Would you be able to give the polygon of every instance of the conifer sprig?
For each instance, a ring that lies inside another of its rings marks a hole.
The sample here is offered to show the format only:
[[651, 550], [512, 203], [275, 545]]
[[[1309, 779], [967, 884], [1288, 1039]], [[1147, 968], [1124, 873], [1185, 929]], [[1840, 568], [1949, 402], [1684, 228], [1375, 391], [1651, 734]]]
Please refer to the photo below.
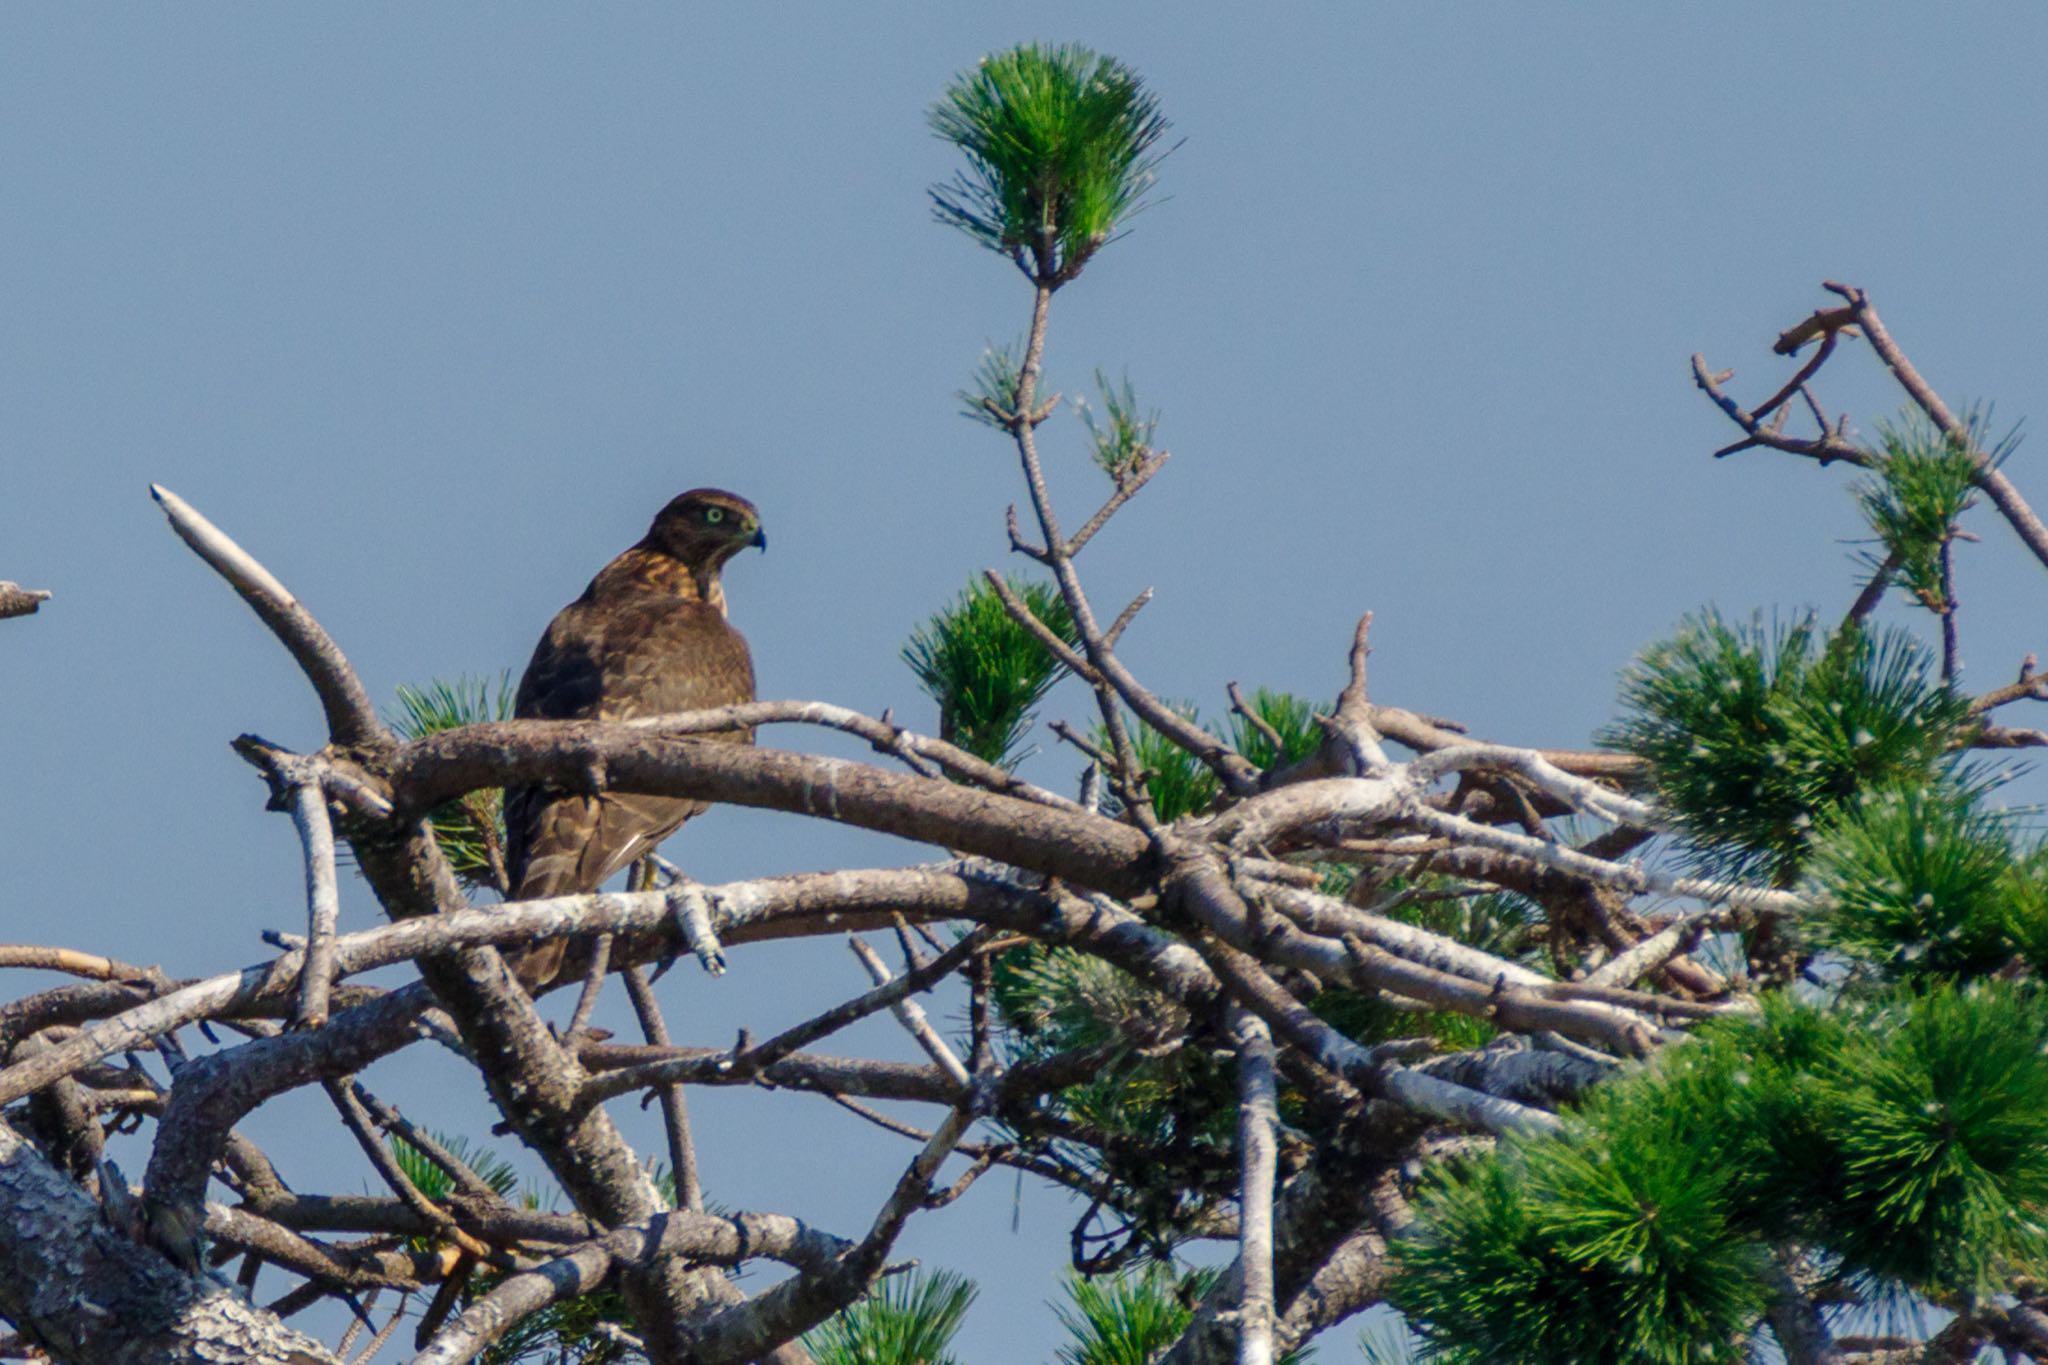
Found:
[[[993, 589], [978, 579], [913, 634], [901, 653], [926, 693], [939, 705], [940, 737], [1000, 767], [1016, 762], [1019, 747], [1032, 722], [1032, 712], [1059, 677], [1060, 666], [1040, 642], [1008, 615]], [[1063, 597], [1052, 584], [1012, 580], [1011, 588], [1038, 618], [1069, 644], [1079, 637]]]
[[[515, 701], [508, 672], [495, 681], [464, 675], [452, 680], [436, 679], [421, 688], [401, 683], [396, 690], [398, 709], [388, 718], [394, 731], [408, 740], [468, 725], [510, 719]], [[503, 859], [502, 794], [496, 787], [476, 790], [433, 810], [429, 818], [436, 838], [456, 875], [468, 884], [502, 890]]]
[[1009, 949], [996, 959], [992, 993], [1004, 1026], [1005, 1057], [1013, 1065], [1077, 1051], [1096, 1051], [1101, 1059], [1090, 1078], [1047, 1100], [1048, 1116], [1099, 1136], [1095, 1144], [1054, 1142], [1050, 1154], [1073, 1170], [1107, 1182], [1104, 1203], [1124, 1216], [1129, 1244], [1162, 1253], [1185, 1238], [1192, 1219], [1227, 1200], [1234, 1185], [1235, 1095], [1230, 1074], [1207, 1049], [1183, 1046], [1190, 1021], [1185, 1009], [1096, 957], [1064, 947], [1031, 945]]
[[1160, 418], [1157, 410], [1141, 411], [1129, 377], [1113, 384], [1100, 369], [1095, 374], [1100, 410], [1079, 396], [1072, 401], [1089, 434], [1094, 462], [1114, 481], [1122, 486], [1152, 454], [1152, 440]]
[[962, 404], [962, 414], [970, 419], [993, 428], [1006, 429], [1018, 406], [1021, 365], [1021, 348], [1015, 345], [990, 343], [983, 351], [967, 388], [956, 393]]
[[968, 169], [930, 191], [936, 215], [985, 246], [1009, 257], [1037, 283], [1052, 289], [1072, 278], [1143, 204], [1161, 153], [1155, 150], [1168, 125], [1154, 96], [1130, 67], [1077, 45], [1049, 47], [1029, 43], [986, 57], [975, 70], [958, 77], [928, 114], [933, 130], [966, 154]]
[[[1322, 742], [1323, 734], [1315, 719], [1317, 708], [1296, 694], [1272, 691], [1262, 686], [1255, 688], [1248, 698], [1249, 710], [1259, 718], [1257, 725], [1233, 710], [1229, 718], [1230, 744], [1251, 763], [1263, 769], [1280, 768], [1307, 758]], [[1277, 749], [1272, 736], [1279, 737]]]
[[2048, 1106], [2048, 1000], [2037, 987], [1989, 981], [1964, 989], [1942, 988], [1898, 1001], [1846, 1036], [1817, 1093], [1841, 1174], [1838, 1196], [1821, 1206], [1826, 1244], [1860, 1272], [1946, 1297], [1996, 1292], [2017, 1275], [2037, 1275], [2048, 1266], [2048, 1145], [2040, 1121]]
[[960, 1365], [950, 1346], [978, 1292], [974, 1283], [953, 1272], [911, 1272], [886, 1279], [872, 1292], [804, 1336], [803, 1345], [821, 1365]]
[[[1315, 708], [1297, 696], [1260, 687], [1249, 696], [1249, 708], [1259, 719], [1260, 725], [1233, 711], [1227, 720], [1227, 737], [1233, 748], [1261, 768], [1283, 766], [1309, 756], [1321, 742], [1321, 732], [1314, 722]], [[1209, 808], [1222, 791], [1213, 770], [1181, 746], [1132, 716], [1126, 721], [1157, 817], [1166, 822]], [[1199, 708], [1189, 701], [1169, 701], [1164, 704], [1193, 723], [1201, 725]], [[1107, 747], [1107, 736], [1098, 724], [1093, 737], [1098, 746]], [[1280, 738], [1277, 750], [1268, 731]]]
[[[1989, 409], [1974, 409], [1965, 417], [1966, 437], [1948, 437], [1915, 408], [1895, 423], [1879, 423], [1875, 474], [1856, 485], [1855, 500], [1889, 557], [1897, 561], [1898, 582], [1923, 605], [1936, 612], [1946, 611], [1950, 590], [1941, 562], [1943, 548], [1956, 536], [1960, 517], [1977, 501], [1974, 481], [1981, 469], [1976, 451], [1986, 447], [1985, 433], [1990, 421]], [[1996, 467], [2017, 447], [2019, 437], [2016, 429], [1989, 447], [1989, 462]]]
[[1447, 1360], [1712, 1361], [1720, 1344], [1739, 1340], [1762, 1310], [1760, 1273], [1772, 1248], [1794, 1241], [1828, 1260], [1837, 1277], [1955, 1302], [2048, 1269], [2048, 1139], [2038, 1119], [2048, 1102], [2048, 997], [2035, 986], [1988, 980], [1966, 987], [1935, 985], [1849, 1008], [1824, 1009], [1783, 994], [1765, 998], [1760, 1016], [1715, 1022], [1642, 1073], [1592, 1092], [1567, 1136], [1516, 1143], [1444, 1172], [1421, 1204], [1421, 1235], [1401, 1248], [1393, 1296]]
[[[436, 1133], [432, 1138], [467, 1167], [500, 1197], [511, 1197], [518, 1184], [518, 1173], [507, 1160], [488, 1148], [472, 1144], [463, 1136]], [[394, 1133], [386, 1137], [395, 1162], [411, 1184], [431, 1201], [444, 1200], [453, 1190], [453, 1177], [403, 1137]]]
[[1980, 810], [1976, 793], [1952, 783], [1914, 789], [1886, 789], [1851, 802], [1818, 838], [1808, 874], [1830, 911], [1815, 926], [1819, 942], [1896, 980], [1965, 980], [1997, 972], [2038, 942], [2010, 816]]
[[[1143, 773], [1155, 813], [1160, 820], [1168, 823], [1185, 815], [1208, 809], [1220, 794], [1221, 786], [1213, 771], [1187, 750], [1133, 717], [1128, 722], [1134, 751]], [[1199, 710], [1191, 703], [1168, 700], [1165, 704], [1194, 724], [1200, 724]], [[1097, 745], [1106, 745], [1107, 737], [1098, 725]]]
[[1901, 630], [1861, 631], [1826, 638], [1810, 620], [1792, 626], [1732, 625], [1710, 610], [1687, 620], [1675, 636], [1644, 651], [1622, 678], [1622, 718], [1602, 740], [1647, 759], [1661, 799], [1678, 816], [1696, 862], [1719, 875], [1792, 877], [1806, 853], [1816, 827], [1861, 792], [1888, 788], [1917, 789], [1939, 781], [1950, 771], [1949, 742], [1968, 715], [1968, 702], [1938, 680], [1930, 652]]
[[1730, 1233], [1720, 1195], [1721, 1173], [1694, 1166], [1655, 1146], [1545, 1140], [1487, 1159], [1449, 1176], [1422, 1198], [1419, 1211], [1428, 1232], [1399, 1251], [1403, 1271], [1392, 1287], [1395, 1304], [1423, 1329], [1438, 1359], [1472, 1363], [1502, 1361], [1647, 1362], [1676, 1365], [1745, 1359], [1738, 1341], [1763, 1309], [1760, 1249]]
[[[1149, 1365], [1177, 1340], [1193, 1320], [1195, 1306], [1216, 1284], [1220, 1272], [1206, 1267], [1178, 1273], [1165, 1263], [1153, 1262], [1138, 1271], [1087, 1277], [1070, 1274], [1063, 1283], [1068, 1301], [1053, 1308], [1071, 1338], [1054, 1353], [1057, 1365]], [[1313, 1358], [1313, 1350], [1305, 1349], [1281, 1356], [1281, 1365], [1304, 1365]]]

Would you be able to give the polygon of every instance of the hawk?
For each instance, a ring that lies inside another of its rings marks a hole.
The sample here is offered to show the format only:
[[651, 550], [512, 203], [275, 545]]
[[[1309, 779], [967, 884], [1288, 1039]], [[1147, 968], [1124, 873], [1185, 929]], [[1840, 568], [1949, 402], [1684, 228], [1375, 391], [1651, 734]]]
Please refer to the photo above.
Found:
[[[580, 597], [553, 617], [517, 687], [514, 714], [518, 718], [619, 720], [752, 701], [756, 693], [747, 641], [728, 623], [720, 570], [733, 555], [748, 545], [766, 548], [758, 512], [749, 501], [719, 489], [696, 489], [677, 496], [656, 517], [646, 536], [606, 565]], [[686, 799], [622, 793], [580, 794], [539, 786], [507, 789], [504, 802], [508, 875], [512, 900], [591, 892], [660, 843], [708, 803]], [[529, 992], [555, 979], [565, 944], [557, 938], [524, 952], [513, 968]], [[752, 743], [751, 729], [706, 735], [713, 741]]]

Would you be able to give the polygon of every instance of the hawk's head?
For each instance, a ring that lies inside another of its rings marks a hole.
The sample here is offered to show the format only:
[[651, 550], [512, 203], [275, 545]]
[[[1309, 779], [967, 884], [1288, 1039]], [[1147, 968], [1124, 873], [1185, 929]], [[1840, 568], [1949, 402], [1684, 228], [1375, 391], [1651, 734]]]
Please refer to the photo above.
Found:
[[765, 549], [766, 541], [757, 509], [747, 500], [721, 489], [695, 489], [677, 496], [659, 512], [645, 542], [680, 561], [700, 576], [712, 576], [733, 555], [750, 544]]

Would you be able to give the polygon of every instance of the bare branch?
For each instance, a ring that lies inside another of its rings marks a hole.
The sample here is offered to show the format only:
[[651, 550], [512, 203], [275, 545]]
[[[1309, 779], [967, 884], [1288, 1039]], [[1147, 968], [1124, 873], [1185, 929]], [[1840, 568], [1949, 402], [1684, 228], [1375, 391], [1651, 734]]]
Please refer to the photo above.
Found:
[[471, 1255], [486, 1260], [499, 1259], [492, 1250], [463, 1230], [453, 1216], [430, 1201], [412, 1184], [378, 1134], [374, 1121], [354, 1093], [351, 1082], [328, 1080], [323, 1087], [349, 1130], [387, 1187], [404, 1203], [437, 1228], [437, 1232]]
[[1237, 682], [1233, 680], [1227, 684], [1226, 690], [1230, 700], [1232, 711], [1239, 716], [1261, 736], [1277, 755], [1284, 752], [1284, 742], [1276, 730], [1248, 704]]
[[945, 741], [914, 733], [893, 723], [886, 714], [879, 719], [830, 703], [802, 701], [758, 701], [697, 711], [638, 718], [624, 723], [633, 727], [676, 736], [735, 730], [779, 723], [809, 724], [837, 730], [867, 740], [877, 752], [889, 754], [914, 763], [927, 760], [952, 776], [989, 789], [1042, 804], [1071, 809], [1074, 802], [1016, 777], [1011, 773]]
[[1669, 822], [1652, 806], [1558, 767], [1537, 751], [1490, 744], [1470, 743], [1432, 751], [1409, 764], [1410, 779], [1424, 785], [1443, 774], [1480, 768], [1503, 769], [1515, 773], [1575, 809], [1612, 823], [1662, 831]]
[[1160, 470], [1171, 456], [1165, 452], [1147, 453], [1128, 473], [1117, 480], [1115, 491], [1065, 545], [1065, 554], [1070, 557], [1077, 555], [1123, 505], [1140, 490]]
[[[954, 1083], [964, 1087], [970, 1083], [970, 1074], [955, 1052], [931, 1027], [921, 1008], [909, 998], [907, 990], [889, 1004], [889, 1008], [921, 1047]], [[875, 951], [857, 937], [849, 936], [848, 946], [861, 961], [878, 987], [888, 986], [893, 979], [890, 970]]]
[[36, 613], [42, 602], [50, 600], [51, 595], [48, 591], [23, 589], [16, 583], [9, 581], [0, 581], [0, 620]]
[[931, 1198], [931, 1181], [971, 1121], [965, 1109], [953, 1108], [897, 1184], [860, 1243], [839, 1255], [832, 1266], [798, 1274], [764, 1291], [752, 1301], [720, 1311], [696, 1336], [697, 1357], [709, 1365], [753, 1361], [771, 1343], [789, 1340], [854, 1300], [881, 1274], [889, 1252], [906, 1221]]
[[[659, 1097], [679, 1203], [685, 1210], [702, 1212], [704, 1204], [701, 1182], [683, 1087], [679, 1082], [662, 1086]], [[648, 1045], [667, 1048], [672, 1040], [648, 979], [638, 966], [629, 966], [622, 972], [630, 999]]]
[[1842, 629], [1862, 623], [1880, 603], [1902, 561], [1897, 552], [1890, 552], [1876, 568], [1845, 614]]
[[325, 1025], [334, 967], [333, 942], [337, 929], [339, 910], [335, 866], [335, 849], [324, 790], [317, 777], [294, 785], [291, 804], [293, 819], [303, 844], [308, 915], [308, 942], [301, 978], [298, 1024], [313, 1029]]
[[1970, 708], [1973, 714], [1981, 714], [2019, 700], [2048, 700], [2048, 674], [2037, 671], [2037, 657], [2030, 653], [2022, 664], [2016, 682], [1989, 690], [1972, 700]]
[[1781, 428], [1768, 427], [1764, 419], [1742, 408], [1721, 386], [1734, 372], [1710, 373], [1702, 356], [1696, 354], [1691, 358], [1695, 383], [1733, 421], [1746, 432], [1745, 439], [1715, 452], [1718, 458], [1746, 449], [1762, 446], [1814, 459], [1823, 465], [1839, 460], [1861, 467], [1869, 467], [1873, 462], [1870, 455], [1852, 442], [1838, 429], [1828, 429], [1817, 439], [1800, 439], [1784, 435]]
[[1239, 1196], [1240, 1224], [1238, 1331], [1240, 1365], [1271, 1365], [1274, 1355], [1273, 1195], [1277, 1164], [1276, 1142], [1278, 1121], [1272, 1039], [1263, 1020], [1241, 1008], [1233, 1007], [1228, 1025], [1237, 1056], [1239, 1095], [1238, 1133], [1240, 1160]]
[[708, 1265], [733, 1265], [752, 1258], [774, 1259], [811, 1271], [829, 1269], [855, 1250], [852, 1245], [786, 1216], [758, 1214], [718, 1217], [692, 1212], [664, 1213], [584, 1243], [561, 1257], [506, 1278], [440, 1334], [412, 1365], [450, 1365], [470, 1361], [522, 1319], [550, 1305], [591, 1292], [617, 1267], [651, 1264], [660, 1259], [683, 1257]]
[[[755, 1074], [801, 1048], [883, 1008], [892, 1008], [911, 995], [928, 989], [951, 974], [989, 942], [993, 932], [985, 927], [972, 931], [938, 957], [903, 976], [891, 978], [884, 966], [877, 988], [822, 1013], [732, 1057], [731, 1069], [742, 1076]], [[864, 963], [869, 963], [869, 956], [862, 954]]]
[[1154, 589], [1147, 587], [1137, 594], [1118, 614], [1104, 633], [1104, 642], [1106, 646], [1113, 648], [1141, 610], [1150, 603], [1154, 595]]
[[595, 939], [576, 1003], [564, 1032], [565, 1037], [581, 1033], [587, 1026], [609, 971], [613, 935], [600, 934]]
[[177, 534], [244, 599], [292, 655], [320, 698], [332, 741], [345, 746], [390, 741], [390, 735], [349, 662], [318, 622], [266, 568], [183, 500], [158, 484], [150, 489]]

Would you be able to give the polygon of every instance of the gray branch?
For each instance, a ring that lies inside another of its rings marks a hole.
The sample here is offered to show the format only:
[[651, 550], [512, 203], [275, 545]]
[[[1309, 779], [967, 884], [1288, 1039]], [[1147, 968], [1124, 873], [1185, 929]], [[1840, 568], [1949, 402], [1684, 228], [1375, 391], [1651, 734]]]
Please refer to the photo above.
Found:
[[261, 1365], [337, 1365], [325, 1347], [248, 1304], [232, 1287], [210, 1276], [180, 1270], [160, 1252], [110, 1228], [86, 1192], [53, 1168], [19, 1135], [0, 1122], [0, 1223], [10, 1230], [0, 1241], [0, 1315], [58, 1361], [87, 1365], [194, 1365], [225, 1360]]

